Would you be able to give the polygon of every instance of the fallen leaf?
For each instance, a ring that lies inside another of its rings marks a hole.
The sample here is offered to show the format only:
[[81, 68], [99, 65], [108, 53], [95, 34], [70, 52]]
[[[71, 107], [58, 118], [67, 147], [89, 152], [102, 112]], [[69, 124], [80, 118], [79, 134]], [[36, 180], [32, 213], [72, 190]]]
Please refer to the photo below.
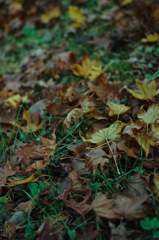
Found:
[[109, 107], [110, 108], [108, 114], [110, 115], [108, 116], [113, 116], [118, 115], [119, 117], [119, 115], [124, 113], [130, 109], [132, 107], [126, 106], [124, 105], [119, 103], [115, 103], [109, 100], [108, 99], [107, 104]]
[[101, 217], [103, 217], [109, 219], [109, 220], [120, 219], [120, 215], [114, 211], [115, 200], [113, 199], [108, 199], [105, 195], [100, 192], [99, 192], [96, 197], [91, 204], [91, 207], [92, 209], [96, 214], [97, 215]]
[[82, 109], [78, 108], [75, 108], [71, 110], [68, 114], [64, 121], [64, 123], [69, 130], [71, 127], [72, 120], [74, 120], [75, 124], [78, 124], [79, 123], [79, 119], [80, 119], [82, 118], [84, 113]]
[[159, 120], [159, 106], [157, 105], [151, 105], [148, 109], [147, 111], [146, 111], [142, 109], [138, 112], [137, 116], [138, 118], [143, 120], [147, 125], [147, 129], [148, 127], [148, 125], [154, 123], [158, 118]]
[[22, 116], [22, 119], [26, 121], [27, 123], [27, 125], [25, 126], [20, 126], [18, 123], [17, 126], [20, 127], [23, 131], [23, 132], [27, 133], [32, 132], [36, 132], [38, 130], [43, 128], [43, 121], [40, 121], [39, 110], [32, 115], [30, 115], [30, 113], [26, 110], [24, 109]]
[[86, 155], [89, 159], [87, 163], [86, 164], [86, 169], [93, 169], [93, 174], [96, 175], [97, 169], [99, 165], [101, 170], [103, 173], [105, 165], [106, 166], [110, 166], [108, 165], [109, 161], [109, 160], [106, 153], [103, 149], [99, 147], [94, 149], [93, 149], [89, 151]]
[[[76, 26], [78, 26], [80, 27], [81, 25], [86, 19], [81, 10], [76, 6], [69, 6], [69, 8], [68, 13], [70, 18], [74, 21], [76, 22], [74, 23], [78, 25]], [[76, 25], [74, 25], [75, 27]]]
[[155, 33], [154, 34], [150, 34], [146, 33], [145, 36], [146, 34], [146, 38], [142, 38], [142, 42], [151, 42], [149, 43], [158, 42], [159, 40], [159, 34]]
[[77, 175], [77, 171], [75, 170], [74, 170], [70, 172], [69, 176], [69, 180], [71, 188], [74, 192], [79, 193], [86, 192], [87, 194], [90, 190], [90, 188], [88, 183], [88, 181], [86, 185], [86, 179], [84, 177], [80, 177]]
[[62, 199], [67, 207], [71, 208], [75, 211], [79, 213], [79, 214], [83, 216], [89, 211], [90, 207], [90, 206], [87, 202], [89, 198], [89, 195], [87, 195], [83, 201], [79, 202], [77, 202], [72, 198], [70, 190], [72, 189], [66, 189], [62, 196]]
[[136, 83], [137, 91], [132, 90], [127, 88], [127, 91], [132, 94], [135, 98], [143, 100], [152, 100], [159, 92], [159, 88], [157, 91], [157, 86], [155, 81], [151, 81], [148, 85], [142, 81], [138, 80], [136, 80]]
[[4, 103], [5, 105], [14, 109], [18, 109], [19, 105], [23, 102], [24, 103], [29, 103], [30, 101], [30, 100], [27, 95], [22, 97], [20, 94], [16, 94], [16, 95], [10, 97], [5, 100]]
[[152, 147], [156, 146], [156, 144], [153, 139], [153, 135], [151, 136], [146, 135], [144, 132], [142, 133], [137, 133], [135, 138], [138, 143], [145, 152], [145, 155], [146, 159], [149, 153], [150, 147], [150, 146], [154, 146]]
[[100, 192], [101, 193], [98, 193], [96, 197], [93, 201], [91, 205], [91, 207], [95, 212], [98, 216], [106, 218], [109, 220], [122, 219], [124, 218], [130, 221], [140, 218], [144, 216], [144, 212], [141, 207], [142, 207], [142, 203], [146, 201], [147, 197], [147, 196], [142, 197], [134, 199], [133, 198], [129, 198], [123, 195], [118, 195], [117, 194], [116, 199], [108, 199], [105, 195]]
[[55, 7], [52, 9], [47, 11], [43, 14], [40, 15], [41, 22], [45, 24], [49, 22], [50, 22], [50, 20], [54, 18], [58, 18], [61, 14], [61, 11], [59, 7]]
[[8, 159], [6, 163], [3, 168], [2, 166], [0, 169], [0, 187], [4, 185], [5, 185], [6, 182], [8, 177], [11, 176], [12, 176], [17, 173], [18, 169], [19, 171], [19, 166], [12, 166], [11, 162], [10, 162]]
[[132, 3], [132, 0], [119, 0], [121, 1], [121, 5], [123, 5], [124, 6], [129, 4]]
[[10, 186], [15, 186], [27, 183], [32, 182], [34, 180], [35, 176], [33, 173], [31, 176], [25, 179], [19, 178], [20, 179], [16, 178], [16, 180], [13, 180], [9, 179], [10, 182], [7, 184]]
[[82, 64], [75, 64], [71, 65], [71, 69], [73, 73], [77, 76], [80, 76], [90, 80], [91, 81], [95, 80], [102, 72], [102, 67], [100, 63], [96, 60], [91, 61], [87, 55], [85, 55], [82, 60], [81, 63]]
[[90, 134], [90, 137], [92, 138], [86, 139], [85, 138], [81, 136], [81, 137], [84, 142], [88, 142], [96, 144], [101, 144], [109, 139], [110, 140], [114, 141], [117, 140], [120, 136], [119, 132], [120, 133], [123, 126], [123, 123], [119, 121], [116, 121], [107, 128], [102, 129], [92, 134]]

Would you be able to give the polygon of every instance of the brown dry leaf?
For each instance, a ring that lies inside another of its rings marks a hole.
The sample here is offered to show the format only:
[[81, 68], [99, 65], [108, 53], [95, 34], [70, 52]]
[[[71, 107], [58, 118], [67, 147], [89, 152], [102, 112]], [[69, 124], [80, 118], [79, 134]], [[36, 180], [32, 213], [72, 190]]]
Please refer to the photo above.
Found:
[[132, 107], [126, 106], [124, 105], [119, 103], [115, 103], [109, 100], [108, 99], [107, 104], [109, 107], [110, 108], [108, 114], [110, 115], [108, 116], [113, 116], [118, 115], [119, 117], [119, 115], [124, 113], [130, 109]]
[[71, 65], [71, 69], [73, 73], [77, 76], [80, 76], [86, 78], [84, 79], [89, 79], [91, 81], [95, 80], [102, 72], [102, 67], [100, 63], [96, 60], [91, 61], [89, 57], [87, 56], [89, 55], [85, 55], [82, 60], [80, 64], [75, 64]]
[[142, 204], [146, 201], [148, 197], [146, 196], [142, 196], [138, 198], [130, 198], [123, 195], [118, 195], [116, 199], [115, 200], [114, 212], [115, 210], [116, 214], [120, 214], [119, 215], [122, 220], [124, 218], [128, 220], [128, 221], [132, 221], [136, 219], [145, 217], [145, 213], [142, 208]]
[[149, 153], [150, 147], [151, 146], [155, 147], [156, 145], [156, 144], [153, 139], [155, 137], [152, 135], [149, 136], [147, 135], [143, 132], [144, 133], [137, 133], [135, 137], [135, 138], [138, 143], [142, 148], [145, 152], [145, 155], [146, 159]]
[[[67, 188], [63, 194], [62, 199], [67, 207], [71, 208], [77, 212], [81, 215], [83, 216], [84, 215], [89, 211], [90, 207], [90, 206], [91, 205], [87, 204], [88, 198], [89, 200], [89, 195], [87, 195], [83, 201], [79, 202], [77, 202], [72, 198], [70, 190], [71, 190], [70, 187], [68, 190]], [[69, 200], [67, 199], [69, 196]]]
[[54, 150], [56, 143], [56, 136], [54, 132], [52, 136], [54, 140], [50, 140], [41, 136], [40, 138], [41, 138], [42, 145], [35, 145], [35, 143], [28, 144], [22, 147], [15, 152], [21, 160], [21, 166], [23, 170], [24, 168], [24, 172], [27, 171], [25, 172], [31, 171], [35, 169], [40, 169], [38, 170], [45, 168], [45, 167], [49, 162], [49, 158], [54, 155]]
[[145, 195], [146, 197], [147, 193], [147, 188], [146, 190], [148, 182], [149, 181], [146, 181], [150, 179], [147, 179], [142, 176], [141, 177], [140, 171], [140, 169], [138, 172], [133, 174], [134, 175], [131, 175], [127, 182], [127, 186], [124, 190], [124, 194], [129, 197], [136, 198], [141, 197]]
[[84, 192], [88, 193], [90, 190], [90, 186], [89, 188], [88, 181], [86, 186], [86, 179], [83, 177], [79, 177], [77, 174], [77, 170], [74, 170], [70, 172], [69, 176], [69, 180], [71, 188], [74, 192], [78, 192], [79, 193]]
[[123, 133], [123, 134], [127, 134], [133, 137], [135, 137], [135, 132], [139, 131], [144, 125], [143, 121], [139, 119], [135, 122], [134, 123], [131, 119], [131, 123], [130, 121], [127, 126], [124, 128]]
[[147, 111], [146, 111], [142, 109], [138, 112], [137, 116], [138, 118], [143, 120], [147, 125], [147, 129], [148, 127], [148, 125], [154, 123], [158, 118], [159, 120], [159, 106], [157, 105], [151, 105], [148, 109]]
[[98, 216], [106, 218], [109, 220], [122, 219], [124, 218], [130, 221], [140, 218], [144, 216], [144, 213], [141, 207], [144, 201], [145, 202], [147, 199], [148, 198], [144, 196], [144, 197], [133, 199], [134, 198], [129, 198], [123, 195], [117, 195], [117, 198], [115, 199], [108, 199], [105, 195], [100, 192], [101, 193], [98, 193], [96, 197], [93, 201], [91, 205], [91, 207], [95, 212]]
[[26, 121], [27, 123], [27, 125], [26, 126], [22, 126], [22, 128], [20, 125], [16, 125], [21, 128], [25, 133], [34, 132], [38, 130], [43, 128], [43, 124], [42, 120], [40, 123], [40, 114], [39, 116], [40, 111], [39, 110], [36, 112], [31, 116], [29, 112], [28, 111], [24, 109], [22, 116], [22, 119]]
[[157, 91], [157, 85], [155, 81], [151, 81], [148, 85], [142, 81], [138, 80], [136, 80], [136, 83], [137, 91], [132, 90], [127, 88], [127, 91], [132, 94], [135, 98], [143, 100], [152, 100], [159, 92], [159, 88]]
[[113, 99], [115, 94], [116, 93], [121, 89], [122, 85], [122, 83], [120, 82], [108, 82], [108, 80], [105, 74], [103, 72], [97, 79], [97, 84], [92, 84], [94, 83], [90, 82], [87, 83], [90, 90], [91, 91], [95, 93], [99, 98], [99, 99], [103, 101], [103, 100], [108, 99]]
[[93, 149], [89, 151], [86, 155], [89, 159], [87, 164], [86, 165], [86, 169], [90, 169], [89, 170], [93, 168], [93, 174], [96, 175], [97, 169], [99, 165], [100, 167], [102, 172], [103, 170], [104, 172], [104, 167], [106, 166], [110, 166], [107, 164], [109, 163], [109, 159], [108, 159], [107, 155], [104, 150], [103, 150], [99, 147], [94, 149]]
[[134, 151], [135, 150], [131, 148], [131, 145], [130, 147], [126, 146], [126, 144], [125, 139], [119, 139], [121, 140], [117, 142], [117, 147], [120, 151], [124, 151], [126, 154], [127, 155], [134, 158], [137, 158], [137, 156]]
[[12, 166], [12, 165], [8, 159], [6, 163], [3, 168], [2, 166], [0, 169], [0, 187], [4, 185], [5, 185], [6, 181], [7, 181], [7, 177], [12, 176], [17, 173], [18, 169], [19, 171], [19, 166]]
[[90, 112], [94, 111], [95, 107], [96, 106], [94, 102], [92, 101], [87, 97], [88, 98], [86, 98], [82, 101], [80, 105], [81, 105], [81, 109], [82, 109], [84, 113]]
[[90, 134], [88, 135], [92, 138], [86, 139], [85, 138], [81, 136], [81, 137], [84, 142], [88, 142], [96, 144], [101, 144], [108, 140], [108, 139], [113, 141], [117, 140], [120, 136], [120, 134], [118, 133], [120, 133], [123, 126], [123, 123], [120, 121], [116, 121], [107, 128], [102, 129], [92, 134]]
[[100, 192], [99, 192], [96, 197], [91, 204], [91, 207], [92, 209], [98, 216], [103, 217], [109, 219], [109, 220], [120, 219], [120, 215], [114, 211], [115, 200], [113, 199], [108, 199], [105, 195]]
[[71, 127], [72, 120], [74, 120], [75, 124], [78, 124], [79, 123], [79, 119], [80, 119], [82, 118], [84, 113], [82, 109], [78, 108], [75, 108], [71, 110], [68, 114], [64, 121], [64, 123], [66, 126], [66, 127], [70, 129]]
[[51, 19], [60, 17], [61, 13], [61, 11], [59, 7], [54, 7], [54, 8], [47, 11], [43, 14], [40, 15], [41, 22], [45, 24], [49, 22], [50, 22]]
[[[17, 208], [14, 208], [14, 211], [24, 211], [24, 212], [27, 216], [32, 209], [34, 205], [33, 200], [29, 200], [25, 202], [22, 202], [15, 207]], [[35, 197], [32, 198], [35, 200]]]

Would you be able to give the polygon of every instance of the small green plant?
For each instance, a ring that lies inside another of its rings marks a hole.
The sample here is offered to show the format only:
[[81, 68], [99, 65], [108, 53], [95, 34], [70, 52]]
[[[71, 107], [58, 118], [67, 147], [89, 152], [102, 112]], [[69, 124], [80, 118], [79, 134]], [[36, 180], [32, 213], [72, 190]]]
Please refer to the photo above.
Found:
[[141, 227], [146, 230], [151, 230], [153, 231], [153, 235], [152, 238], [155, 239], [159, 239], [159, 219], [155, 217], [151, 219], [145, 218], [145, 219], [140, 221]]
[[26, 226], [25, 233], [25, 237], [27, 240], [31, 240], [35, 238], [36, 234], [36, 231], [34, 229], [34, 225], [30, 223], [32, 222], [28, 222]]
[[7, 204], [8, 198], [7, 199], [4, 195], [3, 197], [0, 197], [0, 223], [2, 223], [2, 221], [6, 214], [4, 210]]

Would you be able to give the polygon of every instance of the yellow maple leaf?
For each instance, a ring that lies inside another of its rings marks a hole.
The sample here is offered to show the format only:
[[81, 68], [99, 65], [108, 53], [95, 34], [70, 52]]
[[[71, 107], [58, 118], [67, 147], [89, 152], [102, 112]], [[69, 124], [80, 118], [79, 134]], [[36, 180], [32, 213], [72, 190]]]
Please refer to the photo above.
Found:
[[148, 125], [154, 123], [159, 117], [159, 106], [157, 105], [151, 105], [146, 112], [145, 110], [141, 109], [137, 115], [138, 118], [143, 120], [147, 125], [148, 128]]
[[127, 91], [132, 94], [135, 98], [143, 100], [152, 100], [154, 97], [155, 96], [159, 93], [159, 88], [157, 91], [157, 86], [155, 81], [151, 81], [148, 85], [145, 83], [139, 80], [136, 80], [136, 86], [138, 91], [133, 91], [135, 90], [129, 89], [127, 87]]
[[123, 5], [123, 6], [131, 3], [133, 1], [131, 0], [121, 0], [121, 5]]
[[151, 136], [149, 136], [144, 133], [137, 133], [135, 138], [138, 143], [142, 148], [145, 152], [146, 159], [149, 153], [150, 147], [150, 146], [154, 146], [156, 145], [154, 141], [153, 140], [153, 135]]
[[16, 94], [16, 95], [10, 97], [4, 101], [4, 103], [5, 105], [14, 109], [18, 109], [18, 108], [21, 103], [21, 102], [25, 102], [26, 103], [30, 102], [30, 101], [27, 95], [22, 97], [20, 94]]
[[147, 34], [146, 32], [145, 36], [146, 34], [146, 38], [142, 38], [142, 42], [155, 42], [159, 41], [159, 34], [156, 33], [152, 34]]
[[75, 64], [71, 65], [71, 69], [73, 73], [77, 76], [80, 76], [90, 80], [91, 81], [95, 80], [102, 72], [102, 67], [100, 63], [96, 60], [91, 61], [87, 55], [86, 54], [82, 60], [81, 64]]
[[40, 19], [42, 23], [46, 24], [47, 23], [52, 19], [54, 18], [58, 18], [60, 16], [61, 12], [59, 7], [54, 7], [54, 8], [40, 15]]
[[108, 140], [108, 139], [113, 141], [117, 140], [120, 136], [120, 134], [118, 133], [120, 133], [123, 126], [123, 123], [121, 121], [117, 121], [115, 122], [107, 128], [102, 129], [92, 134], [91, 134], [89, 139], [85, 139], [83, 136], [82, 137], [80, 132], [80, 135], [82, 139], [84, 142], [88, 142], [96, 144], [101, 144]]
[[[81, 10], [76, 6], [70, 6], [68, 12], [70, 18], [77, 23], [77, 24], [82, 24], [85, 20], [86, 19]], [[81, 25], [77, 25], [79, 26]]]
[[110, 109], [109, 110], [109, 114], [108, 112], [109, 116], [111, 116], [118, 115], [119, 117], [119, 115], [124, 113], [130, 109], [132, 107], [126, 106], [124, 105], [119, 103], [115, 103], [109, 100], [107, 101], [107, 105], [108, 105]]

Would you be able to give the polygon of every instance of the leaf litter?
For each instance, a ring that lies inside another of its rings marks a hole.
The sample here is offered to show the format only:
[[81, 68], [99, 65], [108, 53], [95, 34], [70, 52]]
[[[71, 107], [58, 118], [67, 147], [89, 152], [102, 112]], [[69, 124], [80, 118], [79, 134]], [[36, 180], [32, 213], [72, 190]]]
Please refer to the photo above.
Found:
[[[0, 233], [1, 239], [50, 239], [50, 235], [55, 239], [151, 239], [153, 232], [157, 237], [157, 231], [147, 232], [144, 224], [146, 220], [151, 221], [158, 221], [158, 207], [159, 185], [158, 169], [159, 165], [159, 111], [158, 96], [159, 92], [158, 75], [158, 54], [159, 50], [158, 39], [159, 5], [157, 1], [139, 0], [112, 2], [99, 0], [92, 4], [89, 0], [49, 2], [45, 1], [2, 1], [0, 3], [0, 43], [2, 47], [0, 74], [0, 221]], [[133, 76], [133, 83], [122, 77], [130, 78], [130, 72]]]

